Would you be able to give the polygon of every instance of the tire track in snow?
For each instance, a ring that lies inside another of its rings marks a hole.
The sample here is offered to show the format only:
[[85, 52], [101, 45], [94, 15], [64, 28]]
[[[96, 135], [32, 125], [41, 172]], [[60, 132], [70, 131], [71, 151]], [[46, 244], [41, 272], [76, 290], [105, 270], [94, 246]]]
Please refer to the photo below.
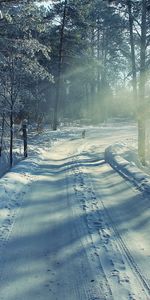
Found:
[[150, 288], [146, 278], [145, 277], [142, 273], [140, 269], [134, 260], [123, 239], [119, 233], [109, 213], [105, 207], [103, 202], [101, 199], [102, 204], [107, 215], [111, 222], [112, 227], [114, 231], [114, 232], [118, 239], [122, 249], [123, 249], [126, 255], [128, 261], [133, 271], [136, 275], [141, 285], [142, 282], [142, 285], [144, 288], [148, 296], [150, 297]]
[[[74, 196], [71, 196], [72, 200], [70, 199], [69, 200], [68, 206], [71, 200], [73, 209], [71, 208], [74, 219], [78, 216], [80, 216], [80, 221], [78, 222], [78, 217], [75, 226], [76, 235], [81, 236], [80, 241], [82, 249], [86, 252], [87, 257], [91, 271], [91, 278], [88, 277], [86, 284], [84, 288], [87, 295], [87, 300], [114, 300], [109, 284], [102, 267], [94, 245], [91, 236], [88, 231], [87, 225], [84, 218], [85, 216], [85, 211], [81, 204], [79, 199], [82, 197], [82, 193], [78, 189], [76, 180], [81, 181], [80, 175], [80, 171], [76, 167], [76, 162], [72, 158], [71, 167], [67, 169], [69, 176], [67, 176], [68, 183], [66, 184], [70, 187], [72, 183], [69, 178], [73, 178], [73, 182], [74, 182], [73, 186], [74, 192], [73, 190]], [[85, 277], [85, 265], [82, 271]]]
[[[105, 279], [107, 283], [107, 287], [110, 286], [114, 299], [119, 299], [120, 293], [124, 292], [124, 299], [134, 300], [138, 299], [145, 300], [149, 299], [150, 292], [149, 287], [144, 277], [138, 267], [135, 263], [128, 249], [123, 240], [119, 234], [108, 212], [103, 203], [102, 199], [98, 202], [94, 191], [91, 183], [92, 179], [87, 172], [86, 167], [80, 164], [79, 157], [74, 157], [73, 162], [73, 172], [76, 179], [74, 188], [83, 210], [84, 210], [86, 223], [92, 240], [93, 246], [95, 250], [95, 254], [99, 259], [100, 264], [103, 269], [103, 273], [105, 274]], [[139, 286], [138, 293], [133, 287], [135, 283], [137, 287], [137, 280]], [[116, 290], [116, 285], [118, 286], [117, 291]], [[118, 289], [120, 291], [118, 294]]]
[[[80, 211], [82, 211], [82, 216], [83, 214], [84, 219], [82, 224], [77, 224], [76, 228], [80, 231], [81, 230], [83, 230], [84, 224], [86, 229], [85, 230], [86, 237], [87, 241], [82, 240], [83, 247], [86, 249], [88, 243], [88, 249], [86, 250], [88, 258], [91, 263], [91, 267], [95, 276], [93, 280], [91, 278], [91, 283], [95, 284], [95, 287], [97, 285], [100, 289], [100, 293], [99, 295], [95, 292], [94, 287], [91, 287], [90, 296], [89, 300], [113, 300], [111, 288], [103, 270], [99, 257], [97, 254], [95, 245], [91, 234], [89, 234], [89, 229], [87, 225], [88, 225], [86, 217], [86, 204], [85, 193], [83, 193], [84, 185], [83, 177], [82, 176], [81, 172], [78, 167], [76, 159], [72, 159], [72, 169], [71, 171], [74, 177], [74, 184], [75, 200], [78, 200], [78, 205], [80, 205]], [[82, 228], [79, 227], [82, 226]]]

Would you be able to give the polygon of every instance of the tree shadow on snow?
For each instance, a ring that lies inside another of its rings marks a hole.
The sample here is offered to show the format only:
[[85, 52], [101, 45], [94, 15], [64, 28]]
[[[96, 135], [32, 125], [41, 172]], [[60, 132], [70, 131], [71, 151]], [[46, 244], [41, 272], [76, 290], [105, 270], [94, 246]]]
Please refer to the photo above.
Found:
[[[89, 228], [87, 225], [88, 220], [97, 219], [97, 215], [104, 218], [108, 218], [111, 227], [113, 221], [118, 230], [123, 237], [129, 229], [133, 231], [139, 230], [143, 231], [149, 224], [149, 219], [144, 217], [148, 207], [148, 203], [147, 199], [143, 199], [140, 193], [128, 192], [129, 186], [125, 184], [125, 180], [118, 175], [114, 183], [109, 179], [114, 175], [114, 171], [108, 167], [100, 177], [96, 177], [93, 181], [93, 189], [87, 198], [87, 191], [88, 185], [84, 186], [84, 182], [77, 181], [75, 170], [79, 171], [78, 167], [80, 168], [84, 167], [88, 169], [88, 174], [95, 169], [101, 173], [102, 169], [105, 164], [104, 160], [96, 159], [95, 155], [85, 153], [75, 158], [70, 156], [64, 160], [53, 161], [49, 163], [45, 160], [35, 172], [37, 176], [37, 180], [32, 183], [29, 193], [25, 197], [23, 204], [17, 217], [8, 241], [1, 255], [0, 265], [2, 270], [1, 274], [0, 289], [4, 300], [10, 300], [11, 293], [11, 300], [29, 299], [27, 300], [39, 299], [48, 300], [61, 299], [61, 293], [65, 286], [69, 298], [64, 300], [75, 299], [73, 292], [74, 281], [79, 281], [78, 285], [82, 291], [82, 286], [89, 288], [93, 278], [91, 267], [87, 254], [91, 246], [89, 239]], [[96, 180], [102, 180], [101, 176], [105, 176], [105, 184], [103, 184], [104, 199]], [[94, 191], [98, 203], [96, 211], [92, 211], [92, 204], [94, 200], [91, 196]], [[92, 230], [93, 233], [101, 229], [101, 223], [98, 227], [93, 225]], [[83, 204], [87, 204], [89, 208], [86, 212]], [[84, 179], [84, 174], [80, 173], [80, 179]], [[75, 192], [78, 187], [78, 194]], [[96, 183], [94, 190], [94, 182]]]

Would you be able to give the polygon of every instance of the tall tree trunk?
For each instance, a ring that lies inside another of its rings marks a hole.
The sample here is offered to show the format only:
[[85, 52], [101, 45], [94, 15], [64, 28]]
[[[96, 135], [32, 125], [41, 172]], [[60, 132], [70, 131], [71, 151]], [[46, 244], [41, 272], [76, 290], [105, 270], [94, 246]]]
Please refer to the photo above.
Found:
[[[96, 88], [95, 83], [95, 69], [94, 67], [92, 74], [90, 75], [92, 75], [90, 83], [90, 106], [89, 108], [90, 116], [92, 119], [94, 114], [95, 98], [96, 91], [95, 86]], [[91, 33], [91, 56], [93, 61], [95, 58], [94, 48], [95, 38], [95, 34], [94, 29], [92, 26]]]
[[127, 5], [129, 17], [130, 42], [131, 51], [132, 69], [132, 77], [133, 95], [137, 109], [136, 109], [138, 117], [138, 152], [140, 160], [142, 164], [145, 164], [145, 152], [146, 144], [145, 123], [144, 109], [145, 93], [145, 63], [146, 43], [146, 0], [142, 0], [142, 8], [141, 29], [141, 35], [140, 56], [140, 70], [139, 91], [139, 97], [138, 99], [137, 90], [137, 83], [136, 68], [135, 53], [135, 49], [133, 33], [133, 23], [132, 8], [132, 4], [131, 0], [127, 0]]
[[129, 23], [130, 39], [131, 54], [132, 70], [132, 81], [133, 91], [133, 95], [135, 102], [136, 108], [137, 106], [137, 83], [136, 68], [135, 51], [134, 37], [133, 34], [133, 24], [132, 7], [131, 0], [127, 0], [127, 5], [129, 17]]
[[101, 80], [101, 88], [102, 106], [102, 112], [103, 116], [102, 120], [105, 121], [107, 120], [107, 90], [108, 86], [107, 83], [106, 74], [107, 66], [106, 68], [107, 52], [107, 48], [108, 44], [107, 37], [107, 33], [105, 29], [106, 28], [103, 28], [102, 37], [102, 63]]
[[97, 72], [97, 91], [99, 95], [100, 89], [100, 82], [101, 78], [100, 65], [100, 21], [98, 17], [97, 36], [97, 59], [98, 63]]
[[90, 101], [89, 88], [89, 84], [87, 83], [84, 84], [85, 90], [85, 106], [86, 116], [89, 117], [90, 115]]
[[145, 79], [146, 65], [145, 61], [146, 57], [146, 0], [142, 0], [142, 10], [141, 29], [141, 41], [140, 60], [140, 70], [139, 89], [139, 97], [138, 114], [139, 118], [138, 125], [138, 151], [140, 159], [143, 165], [145, 164], [146, 159], [145, 155], [146, 149], [146, 136], [145, 107]]
[[11, 105], [10, 120], [10, 167], [12, 167], [13, 159], [13, 108]]
[[0, 147], [0, 157], [2, 155], [3, 145], [4, 130], [5, 116], [5, 115], [3, 111], [2, 118], [1, 131]]
[[56, 80], [56, 96], [55, 100], [54, 115], [53, 126], [53, 130], [57, 130], [58, 118], [58, 107], [60, 99], [61, 80], [62, 66], [62, 58], [63, 48], [64, 32], [66, 16], [67, 6], [67, 0], [65, 0], [63, 14], [62, 23], [60, 33], [59, 53], [58, 62], [58, 72]]

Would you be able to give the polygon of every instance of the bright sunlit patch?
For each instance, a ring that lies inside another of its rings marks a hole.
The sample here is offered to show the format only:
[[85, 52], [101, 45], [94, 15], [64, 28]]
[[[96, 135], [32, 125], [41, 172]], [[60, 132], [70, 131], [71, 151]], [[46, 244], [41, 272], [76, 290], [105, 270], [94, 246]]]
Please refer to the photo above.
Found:
[[52, 6], [53, 0], [45, 0], [43, 1], [37, 2], [35, 3], [39, 6], [45, 6], [43, 7], [48, 8], [51, 4]]
[[0, 224], [1, 222], [1, 221], [7, 217], [8, 215], [9, 210], [6, 208], [2, 208], [4, 209], [0, 209]]

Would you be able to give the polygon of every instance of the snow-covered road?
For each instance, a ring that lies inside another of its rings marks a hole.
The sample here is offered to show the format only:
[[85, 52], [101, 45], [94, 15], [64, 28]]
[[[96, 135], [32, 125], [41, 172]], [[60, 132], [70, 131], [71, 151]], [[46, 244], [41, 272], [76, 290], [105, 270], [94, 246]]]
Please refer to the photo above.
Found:
[[89, 300], [120, 300], [150, 300], [150, 237], [149, 233], [150, 223], [150, 203], [148, 197], [142, 195], [133, 185], [126, 181], [104, 161], [104, 149], [114, 140], [124, 136], [124, 139], [133, 138], [133, 132], [122, 131], [114, 137], [110, 129], [100, 131], [89, 130], [86, 139], [81, 139], [80, 136], [71, 139], [59, 142], [48, 150], [44, 150], [32, 173], [32, 180], [28, 189], [24, 196], [23, 202], [10, 228], [6, 244], [1, 248], [0, 269], [0, 300]]

